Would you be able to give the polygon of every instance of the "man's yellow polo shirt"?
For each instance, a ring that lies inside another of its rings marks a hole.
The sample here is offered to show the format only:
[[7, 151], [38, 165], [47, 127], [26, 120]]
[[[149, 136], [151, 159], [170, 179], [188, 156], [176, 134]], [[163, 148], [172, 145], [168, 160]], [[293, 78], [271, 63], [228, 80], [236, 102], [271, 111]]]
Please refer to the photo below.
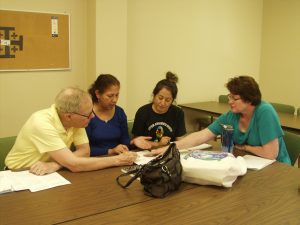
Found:
[[67, 131], [63, 126], [58, 115], [54, 103], [50, 108], [38, 111], [31, 115], [20, 131], [13, 147], [5, 159], [6, 166], [10, 169], [16, 169], [30, 167], [34, 163], [38, 161], [51, 161], [48, 152], [70, 147], [72, 143], [78, 145], [88, 143], [88, 138], [84, 128], [69, 128]]

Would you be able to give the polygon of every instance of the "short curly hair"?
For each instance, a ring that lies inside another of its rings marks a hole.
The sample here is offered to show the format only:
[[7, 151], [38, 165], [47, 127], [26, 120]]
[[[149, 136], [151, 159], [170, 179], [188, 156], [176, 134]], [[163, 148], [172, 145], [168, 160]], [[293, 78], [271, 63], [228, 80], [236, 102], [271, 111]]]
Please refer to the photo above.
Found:
[[251, 76], [241, 75], [242, 76], [237, 76], [228, 80], [230, 81], [225, 85], [229, 91], [231, 93], [235, 95], [240, 95], [241, 99], [245, 101], [250, 103], [255, 106], [261, 103], [261, 94], [258, 83]]

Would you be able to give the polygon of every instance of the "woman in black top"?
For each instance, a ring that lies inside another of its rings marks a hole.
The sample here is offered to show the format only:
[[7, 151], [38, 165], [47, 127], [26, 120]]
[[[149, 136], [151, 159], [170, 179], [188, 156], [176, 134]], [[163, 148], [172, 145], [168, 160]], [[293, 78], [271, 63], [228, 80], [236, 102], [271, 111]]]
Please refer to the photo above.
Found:
[[137, 110], [135, 117], [132, 132], [135, 137], [140, 136], [151, 136], [152, 138], [151, 142], [152, 148], [154, 148], [166, 145], [171, 141], [178, 140], [186, 134], [186, 131], [184, 119], [184, 113], [182, 109], [172, 104], [176, 98], [178, 90], [176, 84], [179, 78], [174, 74], [170, 72], [166, 72], [166, 78], [158, 82], [155, 87], [153, 91], [153, 98], [152, 102], [141, 107]]

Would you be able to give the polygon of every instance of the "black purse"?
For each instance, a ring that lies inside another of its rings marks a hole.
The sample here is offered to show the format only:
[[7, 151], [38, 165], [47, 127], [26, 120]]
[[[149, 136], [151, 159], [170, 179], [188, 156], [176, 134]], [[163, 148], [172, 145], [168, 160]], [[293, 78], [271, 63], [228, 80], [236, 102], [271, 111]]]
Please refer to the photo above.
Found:
[[[182, 179], [182, 166], [180, 162], [180, 154], [177, 148], [175, 143], [172, 143], [164, 153], [150, 161], [146, 164], [137, 166], [132, 170], [122, 174], [117, 177], [116, 180], [119, 185], [124, 188], [127, 188], [132, 182], [138, 178], [140, 178], [141, 183], [144, 187], [144, 194], [154, 197], [162, 198], [166, 196], [170, 193], [178, 189], [181, 183]], [[120, 178], [133, 174], [135, 175], [125, 184], [120, 184]]]

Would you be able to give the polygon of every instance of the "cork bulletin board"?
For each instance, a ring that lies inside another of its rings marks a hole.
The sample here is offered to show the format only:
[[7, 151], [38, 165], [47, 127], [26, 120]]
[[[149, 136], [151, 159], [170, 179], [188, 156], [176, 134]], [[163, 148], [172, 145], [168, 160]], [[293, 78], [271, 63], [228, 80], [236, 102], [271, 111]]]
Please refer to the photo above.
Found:
[[40, 13], [36, 12], [29, 12], [5, 10], [0, 10], [0, 71], [40, 70], [51, 70], [70, 69], [69, 44], [69, 15], [65, 14]]

